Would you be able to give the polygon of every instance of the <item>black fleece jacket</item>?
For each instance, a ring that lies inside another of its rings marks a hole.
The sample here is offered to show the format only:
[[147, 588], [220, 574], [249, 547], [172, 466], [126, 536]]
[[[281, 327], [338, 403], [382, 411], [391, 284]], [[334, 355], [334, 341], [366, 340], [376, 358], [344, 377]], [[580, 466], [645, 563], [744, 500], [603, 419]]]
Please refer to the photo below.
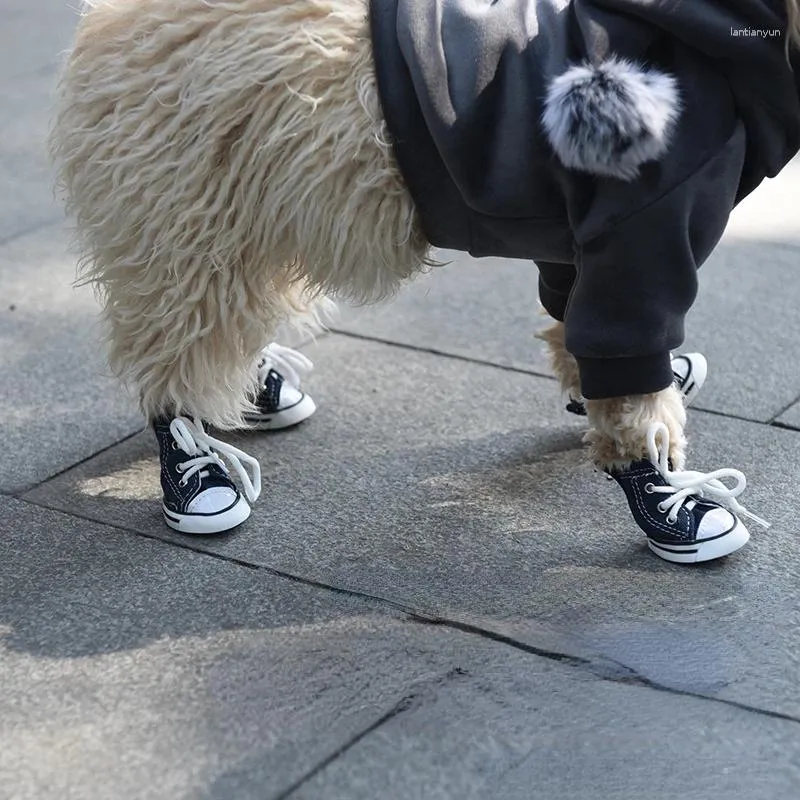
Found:
[[579, 361], [583, 393], [589, 399], [658, 391], [672, 382], [669, 355], [684, 339], [684, 318], [697, 294], [697, 270], [718, 243], [733, 207], [767, 176], [775, 176], [800, 148], [800, 106], [797, 83], [784, 53], [786, 21], [782, 0], [371, 0], [371, 25], [376, 72], [383, 110], [401, 169], [431, 244], [484, 256], [501, 256], [574, 266], [577, 271], [563, 315], [568, 348]]

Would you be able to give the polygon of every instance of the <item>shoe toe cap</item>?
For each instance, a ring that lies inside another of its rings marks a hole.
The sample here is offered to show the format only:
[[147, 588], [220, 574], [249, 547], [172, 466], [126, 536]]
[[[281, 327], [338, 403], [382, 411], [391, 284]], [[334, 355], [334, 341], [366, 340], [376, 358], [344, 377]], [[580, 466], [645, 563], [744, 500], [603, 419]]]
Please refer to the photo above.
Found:
[[238, 494], [236, 490], [232, 488], [219, 486], [221, 487], [212, 487], [201, 492], [197, 497], [192, 500], [187, 509], [188, 513], [201, 514], [211, 514], [220, 513], [228, 509], [235, 503], [238, 498]]
[[278, 411], [295, 405], [303, 399], [303, 393], [295, 387], [285, 382], [281, 387]]
[[731, 512], [724, 508], [720, 507], [711, 510], [704, 514], [698, 526], [696, 536], [698, 540], [709, 539], [722, 535], [732, 530], [736, 527], [738, 520]]

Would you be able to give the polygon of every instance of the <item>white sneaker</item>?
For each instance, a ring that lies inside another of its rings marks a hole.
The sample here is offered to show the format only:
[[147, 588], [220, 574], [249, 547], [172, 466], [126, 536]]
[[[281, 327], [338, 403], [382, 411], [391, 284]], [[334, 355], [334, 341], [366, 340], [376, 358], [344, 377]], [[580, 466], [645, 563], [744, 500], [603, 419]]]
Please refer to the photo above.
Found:
[[[260, 467], [256, 460], [234, 447], [209, 436], [201, 424], [183, 417], [164, 419], [155, 421], [154, 428], [159, 444], [163, 500], [162, 507], [165, 523], [172, 529], [189, 534], [215, 534], [229, 531], [244, 522], [251, 514], [250, 503], [254, 503], [260, 494]], [[245, 496], [240, 493], [230, 476], [230, 472], [222, 457], [227, 460], [241, 481]]]
[[[740, 549], [748, 542], [751, 535], [739, 517], [746, 517], [767, 528], [769, 523], [748, 511], [736, 499], [746, 488], [746, 478], [739, 470], [726, 468], [707, 473], [692, 471], [673, 471], [669, 459], [669, 434], [666, 425], [655, 422], [648, 431], [648, 457], [633, 463], [623, 470], [609, 470], [608, 474], [617, 481], [625, 492], [633, 518], [646, 535], [649, 548], [662, 559], [675, 563], [689, 564], [713, 560], [726, 556]], [[726, 486], [721, 479], [733, 480], [733, 487]]]
[[672, 357], [672, 369], [675, 380], [675, 384], [683, 396], [684, 403], [687, 407], [693, 402], [703, 385], [708, 374], [708, 366], [706, 358], [701, 353], [688, 353]]
[[254, 402], [258, 411], [244, 415], [249, 430], [274, 430], [286, 428], [296, 425], [305, 420], [315, 413], [316, 406], [312, 398], [300, 390], [301, 379], [312, 371], [314, 365], [305, 355], [287, 347], [272, 343], [263, 349], [258, 367], [258, 376], [260, 391]]

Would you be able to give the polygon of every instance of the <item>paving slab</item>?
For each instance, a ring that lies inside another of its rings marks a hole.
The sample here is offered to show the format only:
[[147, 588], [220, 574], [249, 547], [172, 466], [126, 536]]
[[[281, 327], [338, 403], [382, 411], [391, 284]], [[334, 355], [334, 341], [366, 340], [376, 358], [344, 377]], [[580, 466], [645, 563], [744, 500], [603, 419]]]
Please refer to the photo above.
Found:
[[0, 463], [0, 491], [21, 491], [144, 427], [131, 398], [109, 375], [100, 341], [103, 331], [97, 319], [98, 307], [90, 288], [74, 289], [75, 261], [67, 252], [68, 235], [61, 225], [54, 225], [0, 247], [0, 419], [2, 423], [4, 456]]
[[[796, 343], [800, 337], [800, 319], [795, 312], [800, 302], [800, 281], [796, 280], [800, 263], [800, 244], [745, 241], [729, 237], [700, 272], [700, 295], [688, 318], [684, 352], [699, 350], [707, 355], [712, 370], [697, 407], [760, 421], [771, 421], [800, 395], [800, 374], [796, 359]], [[550, 374], [542, 345], [532, 337], [535, 331], [551, 323], [537, 313], [536, 269], [524, 261], [477, 260], [462, 254], [446, 253], [452, 262], [416, 280], [388, 305], [344, 310], [334, 327], [340, 331], [521, 369], [536, 374]]]
[[291, 795], [288, 800], [369, 800], [380, 797], [413, 800], [486, 800], [551, 800], [558, 797], [573, 800], [713, 800], [717, 798], [749, 798], [753, 800], [795, 800], [800, 776], [800, 741], [796, 722], [780, 721], [713, 703], [606, 683], [600, 685], [564, 675], [564, 667], [520, 670], [498, 663], [490, 674], [482, 674], [473, 681], [453, 681], [363, 739]]
[[783, 413], [776, 421], [781, 424], [800, 430], [800, 400]]
[[800, 156], [796, 156], [776, 178], [766, 180], [733, 211], [725, 238], [748, 241], [758, 241], [787, 244], [800, 244], [800, 229], [797, 224], [796, 205], [797, 191], [800, 184]]
[[[270, 800], [280, 798], [376, 798], [591, 797], [590, 786], [614, 789], [603, 797], [638, 798], [649, 780], [657, 788], [648, 800], [672, 796], [724, 798], [736, 787], [752, 798], [790, 798], [800, 776], [798, 723], [698, 698], [683, 697], [599, 678], [581, 664], [562, 664], [480, 636], [415, 622], [379, 604], [293, 583], [270, 574], [0, 496], [0, 664], [5, 683], [0, 703], [0, 775], [3, 796], [20, 800], [182, 800]], [[692, 770], [675, 770], [675, 764], [689, 762]]]
[[411, 623], [359, 601], [291, 583], [265, 573], [0, 497], [0, 668], [4, 686], [0, 704], [0, 796], [15, 800], [174, 799], [208, 797], [266, 799], [288, 788], [396, 707], [404, 698], [464, 667], [490, 663], [507, 648], [460, 633], [437, 630]]
[[3, 0], [0, 16], [0, 76], [5, 82], [58, 63], [64, 50], [69, 47], [82, 0]]
[[4, 0], [0, 14], [0, 186], [4, 187], [0, 199], [0, 243], [62, 218], [62, 211], [53, 196], [53, 178], [46, 151], [46, 140], [52, 117], [54, 94], [59, 69], [66, 50], [70, 45], [81, 2], [76, 0]]
[[[56, 67], [46, 67], [10, 80], [6, 79], [0, 82], [0, 186], [4, 187], [0, 199], [0, 244], [62, 218], [63, 213], [54, 197], [54, 180], [48, 159], [46, 141], [52, 116], [53, 95], [56, 79]], [[3, 18], [3, 12], [0, 12], [0, 28]]]
[[588, 467], [581, 443], [582, 422], [565, 414], [552, 380], [335, 335], [308, 349], [319, 367], [309, 384], [321, 411], [299, 429], [276, 435], [227, 437], [261, 460], [265, 490], [250, 521], [233, 535], [187, 539], [167, 531], [160, 519], [156, 453], [149, 433], [130, 440], [25, 495], [38, 502], [314, 580], [378, 596], [547, 650], [548, 630], [567, 635], [590, 651], [621, 662], [632, 674], [681, 690], [728, 698], [799, 716], [800, 642], [800, 546], [795, 503], [797, 432], [701, 413], [689, 414], [695, 468], [739, 467], [750, 476], [746, 504], [774, 522], [768, 533], [753, 526], [754, 542], [730, 559], [697, 568], [665, 564], [647, 550], [617, 486]]
[[442, 263], [410, 283], [390, 302], [354, 309], [343, 307], [334, 326], [337, 330], [368, 337], [372, 337], [426, 350], [436, 351], [546, 375], [551, 374], [542, 342], [534, 338], [534, 332], [550, 323], [540, 312], [537, 287], [538, 273], [533, 262], [508, 259], [474, 259], [465, 254], [451, 251], [436, 251], [435, 257]]
[[700, 293], [698, 302], [688, 318], [686, 349], [700, 349], [708, 356], [712, 371], [698, 406], [747, 418], [771, 422], [792, 402], [800, 397], [800, 372], [795, 356], [799, 334], [796, 309], [800, 287], [797, 277], [800, 264], [800, 229], [797, 224], [796, 199], [800, 190], [800, 160], [798, 156], [775, 179], [767, 180], [734, 211], [721, 247], [700, 273]]
[[796, 312], [800, 298], [800, 244], [729, 240], [700, 271], [700, 296], [687, 321], [687, 337], [683, 350], [704, 352], [709, 362], [710, 374], [696, 407], [763, 422], [771, 422], [800, 395], [800, 373], [796, 356], [797, 343], [800, 339], [800, 320]]

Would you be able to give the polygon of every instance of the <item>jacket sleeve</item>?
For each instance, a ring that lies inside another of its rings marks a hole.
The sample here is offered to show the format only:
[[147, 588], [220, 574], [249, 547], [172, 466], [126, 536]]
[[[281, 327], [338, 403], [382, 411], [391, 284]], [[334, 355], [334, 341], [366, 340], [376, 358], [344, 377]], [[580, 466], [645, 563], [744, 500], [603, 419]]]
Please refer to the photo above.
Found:
[[[560, 175], [576, 246], [577, 277], [565, 313], [566, 345], [579, 362], [583, 393], [589, 399], [646, 393], [663, 389], [672, 381], [669, 355], [684, 339], [684, 319], [697, 294], [697, 271], [719, 242], [735, 204], [767, 175], [776, 174], [797, 151], [799, 110], [793, 81], [780, 42], [751, 38], [749, 45], [731, 34], [731, 27], [780, 25], [774, 4], [751, 0], [677, 2], [668, 0], [575, 0], [571, 9], [575, 54], [589, 59], [590, 74], [573, 72], [573, 84], [546, 98], [562, 115], [560, 127], [544, 120], [549, 140], [564, 167]], [[603, 66], [621, 62], [638, 66], [639, 74], [608, 70]], [[563, 138], [553, 143], [554, 132]]]
[[670, 166], [679, 171], [690, 155], [677, 150], [676, 157], [647, 170], [637, 183], [622, 183], [611, 180], [598, 180], [591, 194], [572, 205], [576, 219], [576, 278], [565, 314], [566, 347], [578, 360], [584, 396], [591, 399], [661, 391], [672, 382], [669, 353], [684, 342], [684, 319], [697, 295], [697, 270], [714, 250], [724, 231], [736, 200], [745, 154], [746, 136], [744, 125], [737, 119], [717, 148], [705, 151], [705, 159], [675, 184], [669, 178]]

